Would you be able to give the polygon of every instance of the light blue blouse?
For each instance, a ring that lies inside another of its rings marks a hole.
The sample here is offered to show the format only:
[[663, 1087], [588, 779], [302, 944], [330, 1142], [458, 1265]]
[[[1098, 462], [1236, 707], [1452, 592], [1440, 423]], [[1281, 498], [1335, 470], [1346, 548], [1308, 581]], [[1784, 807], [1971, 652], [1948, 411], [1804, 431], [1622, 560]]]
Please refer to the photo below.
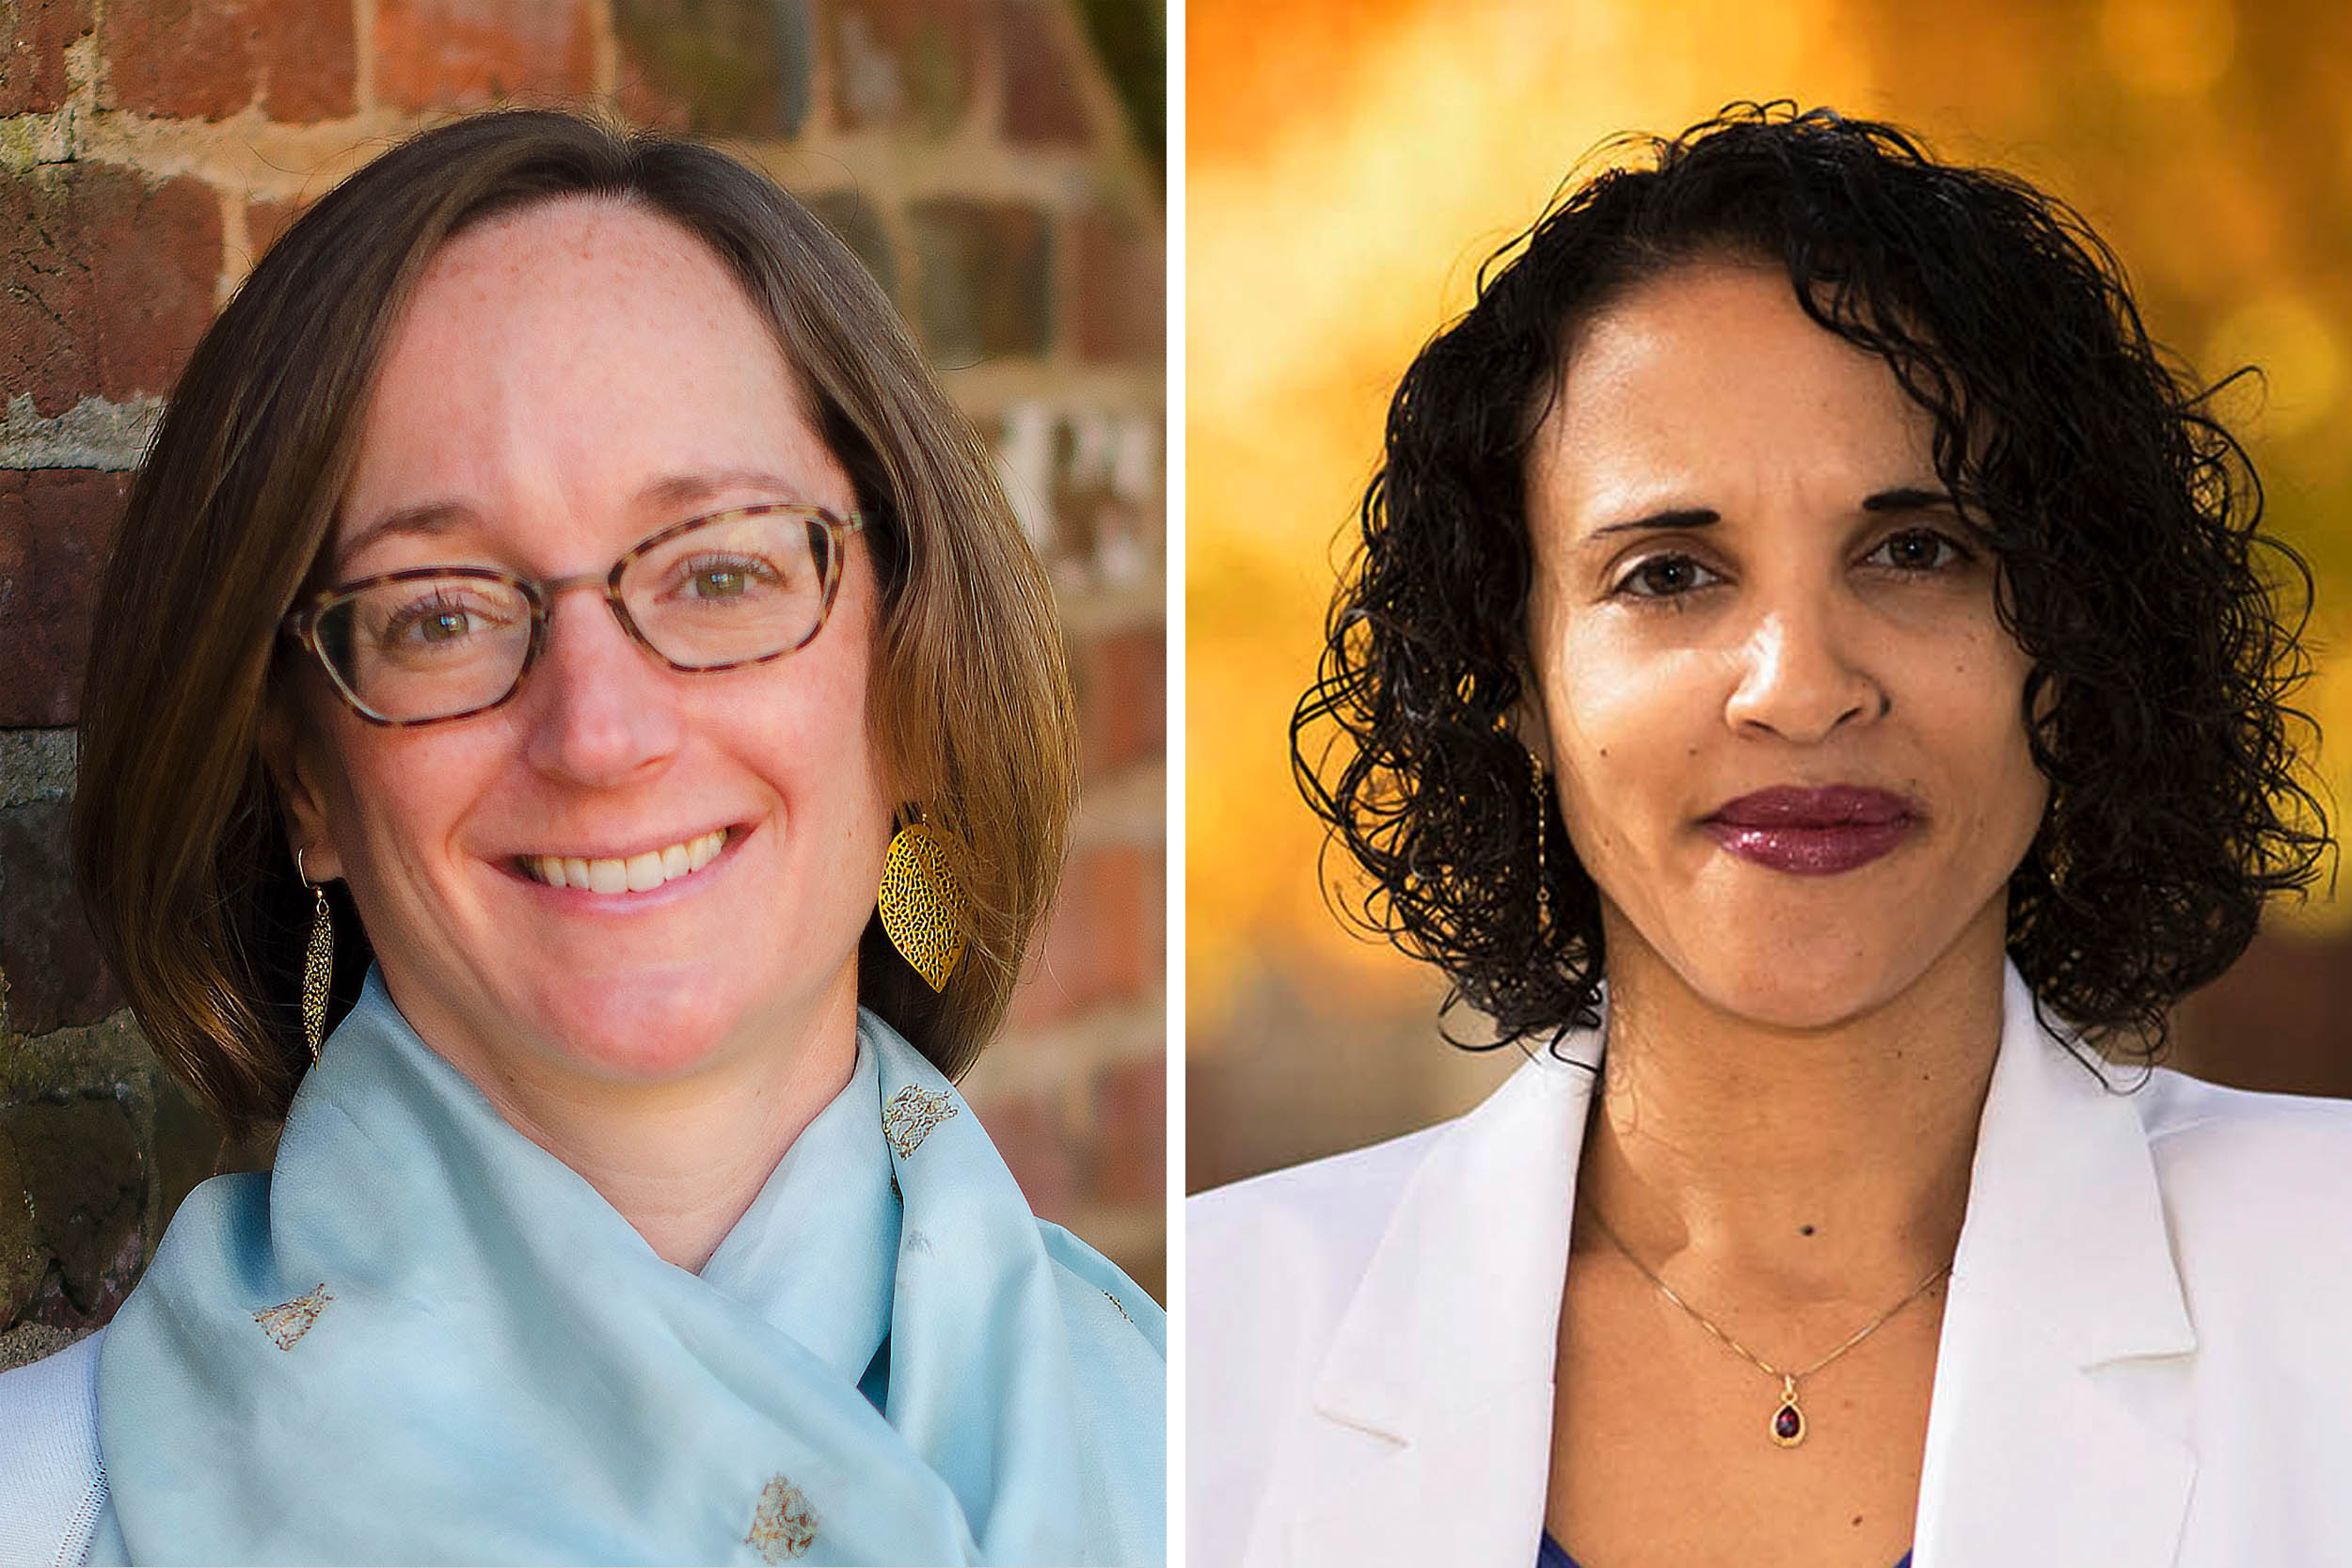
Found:
[[415, 1037], [374, 976], [296, 1097], [273, 1174], [215, 1179], [191, 1196], [106, 1338], [98, 1372], [98, 1431], [111, 1491], [93, 1561], [1157, 1562], [1164, 1560], [1165, 1317], [1148, 1296], [1068, 1232], [1036, 1220], [967, 1105], [930, 1063], [878, 1019], [862, 1013], [852, 1082], [795, 1141], [744, 1217], [698, 1275], [666, 1264], [582, 1179], [509, 1127], [472, 1085]]

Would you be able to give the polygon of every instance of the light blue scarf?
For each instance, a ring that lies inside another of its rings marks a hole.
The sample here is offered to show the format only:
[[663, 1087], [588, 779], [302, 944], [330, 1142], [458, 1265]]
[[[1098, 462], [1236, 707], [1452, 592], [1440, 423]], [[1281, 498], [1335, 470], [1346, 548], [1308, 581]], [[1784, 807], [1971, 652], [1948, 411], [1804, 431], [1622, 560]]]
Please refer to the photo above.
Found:
[[698, 1276], [666, 1263], [582, 1178], [509, 1127], [471, 1084], [418, 1039], [373, 976], [296, 1097], [272, 1174], [216, 1178], [190, 1196], [102, 1347], [98, 1424], [120, 1550], [134, 1562], [1157, 1563], [1164, 1560], [1165, 1321], [1159, 1309], [1107, 1261], [1057, 1227], [1037, 1220], [969, 1108], [926, 1058], [865, 1012], [852, 1082], [805, 1130]]

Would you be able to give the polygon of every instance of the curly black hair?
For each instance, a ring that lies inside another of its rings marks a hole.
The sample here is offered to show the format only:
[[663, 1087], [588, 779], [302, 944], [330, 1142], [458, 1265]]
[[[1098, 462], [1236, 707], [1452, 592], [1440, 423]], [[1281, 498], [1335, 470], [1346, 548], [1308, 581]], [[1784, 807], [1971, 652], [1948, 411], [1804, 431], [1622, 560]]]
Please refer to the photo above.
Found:
[[1508, 725], [1528, 674], [1525, 464], [1574, 326], [1640, 283], [1697, 261], [1731, 258], [1784, 266], [1799, 305], [1822, 327], [1886, 362], [1905, 393], [1932, 418], [1935, 470], [1999, 561], [2001, 621], [2032, 660], [2022, 704], [2034, 759], [2052, 787], [2047, 817], [2009, 885], [2008, 947], [2037, 998], [2112, 1054], [2157, 1055], [2172, 1003], [2222, 973], [2250, 942], [2265, 897], [2312, 882], [2330, 852], [2325, 811], [2301, 780], [2294, 736], [2315, 725], [2286, 701], [2310, 668], [2300, 639], [2312, 579], [2298, 555], [2260, 530], [2262, 489], [2243, 449], [2211, 413], [2211, 398], [2150, 341], [2116, 259], [2076, 213], [2008, 173], [1938, 163], [1899, 128], [1784, 104], [1739, 104], [1675, 137], [1613, 141], [1603, 171], [1577, 185], [1481, 268], [1475, 305], [1421, 350], [1389, 407], [1383, 462], [1360, 503], [1360, 544], [1332, 605], [1319, 673], [1291, 724], [1299, 787], [1372, 880], [1346, 916], [1449, 974], [1453, 993], [1494, 1020], [1502, 1044], [1596, 1021], [1604, 954], [1599, 896]]

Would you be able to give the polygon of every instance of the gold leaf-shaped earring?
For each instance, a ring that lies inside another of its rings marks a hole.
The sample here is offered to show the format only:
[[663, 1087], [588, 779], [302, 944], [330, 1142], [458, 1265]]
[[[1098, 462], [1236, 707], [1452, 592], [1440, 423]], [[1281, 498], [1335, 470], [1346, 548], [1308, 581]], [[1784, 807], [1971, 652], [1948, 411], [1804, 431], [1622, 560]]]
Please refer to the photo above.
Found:
[[322, 885], [310, 882], [303, 866], [302, 851], [297, 850], [297, 877], [314, 894], [314, 916], [306, 950], [301, 1002], [304, 1032], [309, 1053], [314, 1064], [319, 1060], [324, 1036], [331, 974], [333, 939], [330, 914]]
[[888, 847], [876, 906], [883, 931], [898, 951], [935, 992], [943, 990], [963, 954], [967, 939], [968, 906], [952, 868], [946, 835], [917, 819], [899, 829]]

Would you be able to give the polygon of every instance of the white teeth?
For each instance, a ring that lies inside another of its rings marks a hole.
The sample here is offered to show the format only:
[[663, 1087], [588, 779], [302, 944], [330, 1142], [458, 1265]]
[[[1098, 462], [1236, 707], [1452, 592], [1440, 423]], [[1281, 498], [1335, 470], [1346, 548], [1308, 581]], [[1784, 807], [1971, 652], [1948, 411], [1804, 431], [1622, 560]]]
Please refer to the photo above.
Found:
[[530, 869], [550, 888], [586, 888], [598, 893], [644, 892], [704, 868], [724, 848], [727, 835], [723, 829], [696, 838], [623, 860], [546, 856], [525, 857]]

